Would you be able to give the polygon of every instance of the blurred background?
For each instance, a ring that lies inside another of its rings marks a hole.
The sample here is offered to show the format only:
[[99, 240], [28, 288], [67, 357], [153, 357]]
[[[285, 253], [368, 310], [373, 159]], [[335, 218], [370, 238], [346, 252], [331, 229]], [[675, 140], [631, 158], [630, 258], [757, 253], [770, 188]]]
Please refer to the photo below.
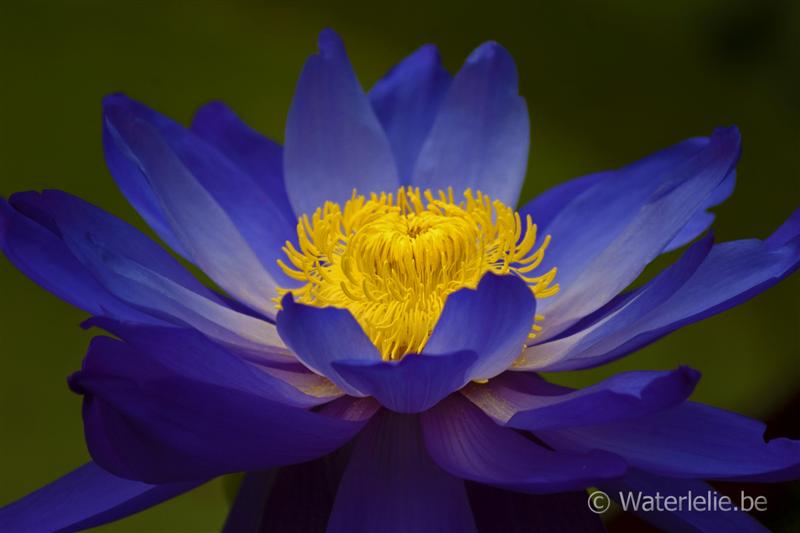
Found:
[[[464, 2], [293, 2], [289, 5], [250, 1], [58, 1], [0, 1], [0, 196], [19, 190], [54, 188], [68, 190], [143, 228], [143, 224], [117, 190], [104, 165], [100, 139], [100, 105], [103, 95], [119, 90], [187, 123], [196, 107], [212, 99], [224, 99], [251, 125], [279, 141], [296, 80], [306, 56], [315, 52], [317, 31], [329, 25], [342, 34], [362, 84], [368, 89], [394, 63], [423, 43], [438, 43], [446, 66], [454, 73], [470, 50], [487, 39], [502, 42], [516, 58], [532, 121], [531, 157], [523, 201], [565, 179], [622, 165], [687, 137], [709, 134], [716, 125], [739, 124], [745, 145], [735, 195], [719, 208], [714, 228], [718, 241], [767, 236], [800, 204], [800, 5], [793, 1], [687, 0], [664, 2], [529, 1], [518, 5], [497, 1], [472, 5]], [[78, 368], [91, 333], [77, 327], [86, 315], [40, 289], [0, 257], [0, 505], [24, 495], [86, 461], [78, 397], [67, 390], [66, 376]], [[693, 398], [768, 421], [771, 433], [800, 438], [800, 275], [730, 312], [675, 333], [627, 359], [597, 370], [557, 378], [581, 386], [626, 369], [664, 369], [687, 363], [705, 374]], [[217, 531], [228, 507], [223, 481], [217, 481], [161, 506], [101, 529], [105, 531]], [[768, 494], [771, 510], [759, 518], [776, 530], [797, 531], [800, 526], [800, 483], [748, 487], [748, 494]], [[638, 525], [619, 516], [609, 524], [613, 531]]]

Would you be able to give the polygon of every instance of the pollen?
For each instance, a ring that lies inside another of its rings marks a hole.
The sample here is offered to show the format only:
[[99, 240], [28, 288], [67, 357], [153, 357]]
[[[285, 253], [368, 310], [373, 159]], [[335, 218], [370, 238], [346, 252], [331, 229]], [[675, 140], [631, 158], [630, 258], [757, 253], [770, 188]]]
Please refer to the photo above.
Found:
[[[297, 245], [287, 241], [283, 249], [288, 260], [277, 263], [288, 276], [303, 283], [298, 289], [279, 289], [278, 306], [284, 294], [291, 293], [298, 303], [320, 307], [334, 307], [348, 309], [386, 360], [397, 360], [410, 353], [421, 353], [444, 307], [448, 295], [462, 288], [475, 288], [484, 274], [515, 275], [525, 281], [536, 298], [545, 298], [558, 293], [559, 285], [554, 283], [556, 268], [539, 275], [532, 274], [543, 260], [551, 236], [537, 243], [537, 230], [529, 214], [524, 221], [514, 210], [478, 191], [467, 190], [456, 200], [452, 189], [435, 193], [408, 187], [393, 193], [372, 194], [368, 197], [354, 193], [344, 205], [328, 201], [312, 214], [300, 217], [297, 227]], [[543, 317], [537, 315], [532, 323], [530, 339], [540, 330]]]

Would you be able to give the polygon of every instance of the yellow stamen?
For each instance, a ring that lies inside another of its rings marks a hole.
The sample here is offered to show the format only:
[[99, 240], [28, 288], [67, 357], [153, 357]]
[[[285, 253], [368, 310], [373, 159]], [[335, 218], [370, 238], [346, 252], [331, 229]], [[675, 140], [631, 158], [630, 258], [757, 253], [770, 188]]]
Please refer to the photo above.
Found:
[[[329, 201], [311, 215], [302, 216], [297, 225], [297, 247], [288, 241], [283, 249], [288, 262], [278, 261], [280, 267], [289, 277], [306, 283], [298, 289], [279, 289], [280, 297], [291, 292], [297, 302], [318, 307], [340, 307], [350, 311], [386, 360], [400, 360], [405, 354], [422, 352], [441, 313], [448, 295], [462, 288], [475, 288], [485, 273], [516, 275], [526, 282], [537, 299], [552, 296], [560, 289], [554, 283], [556, 268], [538, 276], [529, 275], [541, 262], [551, 239], [547, 235], [536, 249], [536, 227], [528, 215], [524, 222], [513, 209], [477, 191], [465, 190], [462, 201], [456, 202], [452, 188], [434, 193], [409, 187], [399, 189], [396, 194], [371, 194], [369, 199], [354, 192], [344, 207]], [[533, 323], [530, 339], [542, 328]]]

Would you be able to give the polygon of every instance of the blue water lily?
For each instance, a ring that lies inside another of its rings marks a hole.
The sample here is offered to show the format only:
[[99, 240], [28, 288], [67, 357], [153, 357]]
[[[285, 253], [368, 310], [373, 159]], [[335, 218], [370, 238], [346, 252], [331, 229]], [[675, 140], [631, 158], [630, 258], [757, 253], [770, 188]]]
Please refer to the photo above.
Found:
[[[557, 186], [515, 211], [527, 163], [530, 130], [526, 104], [518, 92], [516, 66], [507, 51], [493, 41], [478, 47], [452, 78], [431, 46], [422, 47], [391, 70], [368, 94], [362, 91], [337, 34], [325, 30], [302, 72], [287, 121], [283, 148], [247, 127], [221, 102], [201, 107], [188, 129], [120, 93], [104, 101], [103, 143], [108, 166], [125, 196], [169, 249], [206, 274], [216, 287], [204, 285], [164, 248], [117, 217], [62, 191], [22, 192], [0, 202], [0, 244], [8, 259], [35, 282], [92, 315], [85, 325], [109, 332], [92, 340], [81, 369], [69, 378], [69, 387], [82, 396], [85, 437], [93, 461], [0, 510], [0, 531], [74, 531], [113, 521], [157, 504], [224, 474], [247, 472], [226, 524], [229, 531], [276, 530], [268, 504], [287, 484], [264, 482], [271, 469], [334, 457], [337, 468], [320, 469], [312, 479], [331, 478], [336, 492], [319, 527], [331, 532], [418, 531], [480, 531], [493, 511], [479, 510], [482, 489], [540, 495], [575, 506], [576, 517], [586, 512], [585, 488], [680, 495], [707, 490], [706, 480], [781, 481], [800, 477], [800, 441], [764, 438], [764, 424], [688, 400], [700, 376], [694, 369], [626, 372], [579, 391], [550, 383], [540, 373], [590, 368], [621, 358], [673, 331], [741, 303], [787, 277], [800, 266], [800, 209], [767, 239], [713, 243], [709, 210], [732, 193], [741, 140], [736, 128], [720, 128], [707, 137], [689, 139], [620, 169], [584, 176]], [[677, 511], [643, 514], [662, 529], [757, 530], [762, 526], [746, 513]], [[687, 246], [678, 260], [644, 285], [629, 289], [645, 267], [663, 253]], [[318, 500], [312, 490], [303, 506]]]

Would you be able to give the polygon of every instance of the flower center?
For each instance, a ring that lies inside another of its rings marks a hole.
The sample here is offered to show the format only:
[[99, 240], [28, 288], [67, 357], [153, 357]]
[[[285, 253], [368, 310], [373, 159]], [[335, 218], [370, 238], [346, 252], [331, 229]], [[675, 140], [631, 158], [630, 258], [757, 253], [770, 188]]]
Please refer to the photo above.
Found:
[[[283, 249], [289, 261], [277, 261], [287, 275], [304, 283], [300, 288], [278, 290], [281, 296], [291, 292], [297, 302], [318, 307], [330, 306], [348, 309], [387, 361], [401, 359], [403, 355], [422, 351], [441, 313], [448, 295], [462, 288], [475, 288], [485, 272], [516, 275], [526, 282], [537, 299], [555, 295], [560, 288], [553, 282], [556, 268], [538, 276], [529, 275], [541, 262], [550, 240], [548, 235], [536, 249], [536, 227], [527, 215], [524, 229], [520, 215], [504, 204], [479, 192], [464, 191], [463, 200], [455, 201], [452, 189], [437, 194], [408, 187], [399, 189], [396, 194], [353, 195], [343, 206], [328, 201], [310, 217], [303, 215], [297, 224], [298, 248], [288, 241]], [[542, 328], [533, 323], [531, 337]]]

